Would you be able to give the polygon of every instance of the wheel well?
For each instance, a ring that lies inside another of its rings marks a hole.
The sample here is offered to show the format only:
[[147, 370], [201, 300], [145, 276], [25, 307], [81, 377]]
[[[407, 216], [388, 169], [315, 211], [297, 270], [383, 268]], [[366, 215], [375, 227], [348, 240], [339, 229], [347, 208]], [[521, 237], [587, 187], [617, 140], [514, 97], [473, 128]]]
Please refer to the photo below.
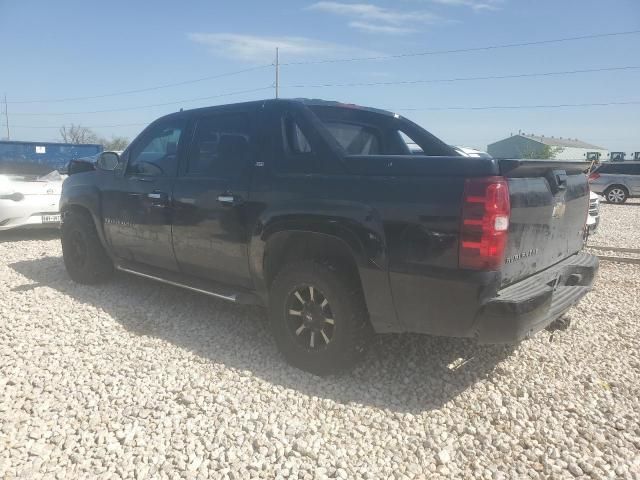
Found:
[[82, 206], [74, 204], [71, 205], [69, 205], [65, 206], [61, 212], [61, 213], [65, 214], [73, 211], [74, 212], [87, 215], [91, 215], [88, 209]]
[[333, 261], [351, 275], [360, 284], [359, 271], [352, 251], [344, 241], [334, 236], [309, 232], [283, 232], [274, 235], [267, 243], [265, 250], [264, 263], [264, 276], [267, 287], [271, 285], [272, 281], [284, 265], [295, 261], [312, 259], [320, 261]]
[[605, 194], [613, 188], [617, 188], [616, 187], [623, 189], [626, 193], [628, 195], [629, 195], [629, 191], [627, 187], [625, 185], [619, 184], [613, 184], [606, 188]]

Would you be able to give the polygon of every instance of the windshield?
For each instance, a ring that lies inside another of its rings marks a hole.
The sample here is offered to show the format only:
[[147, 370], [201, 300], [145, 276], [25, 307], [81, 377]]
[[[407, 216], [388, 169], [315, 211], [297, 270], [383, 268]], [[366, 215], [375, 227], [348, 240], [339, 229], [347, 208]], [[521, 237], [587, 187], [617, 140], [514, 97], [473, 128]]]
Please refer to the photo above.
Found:
[[101, 145], [78, 144], [80, 145], [28, 142], [0, 142], [0, 173], [9, 174], [21, 174], [44, 175], [53, 171], [64, 172], [69, 161], [98, 154], [102, 149]]
[[404, 118], [363, 109], [337, 106], [311, 105], [309, 107], [341, 148], [349, 155], [405, 155], [418, 154], [428, 156], [459, 156], [455, 150], [420, 127]]

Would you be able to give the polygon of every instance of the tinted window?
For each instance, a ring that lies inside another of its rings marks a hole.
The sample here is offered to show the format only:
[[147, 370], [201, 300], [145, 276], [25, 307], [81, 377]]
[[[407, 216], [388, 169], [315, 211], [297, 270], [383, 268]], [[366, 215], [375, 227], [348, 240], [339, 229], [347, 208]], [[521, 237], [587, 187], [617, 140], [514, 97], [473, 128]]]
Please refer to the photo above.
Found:
[[[372, 110], [342, 106], [311, 105], [309, 108], [348, 154], [383, 155], [405, 155], [421, 150], [426, 156], [454, 156], [458, 155], [453, 149], [423, 129], [402, 117]], [[412, 141], [411, 147], [401, 133]]]
[[335, 122], [328, 121], [324, 123], [326, 127], [339, 144], [343, 147], [348, 154], [357, 155], [375, 155], [380, 154], [380, 139], [378, 133], [373, 129], [363, 125]]
[[397, 131], [406, 146], [409, 153], [416, 155], [424, 155], [424, 152], [420, 146], [416, 142], [416, 141], [403, 131]]
[[187, 175], [226, 177], [239, 176], [248, 163], [250, 140], [249, 114], [241, 113], [230, 113], [204, 117], [198, 120], [189, 159], [187, 170]]
[[181, 119], [159, 123], [150, 130], [133, 146], [129, 156], [127, 171], [131, 174], [151, 176], [171, 176], [175, 175], [177, 167], [177, 152], [183, 130], [184, 121]]
[[295, 154], [308, 153], [312, 153], [311, 145], [299, 126], [291, 117], [285, 118], [285, 134], [289, 151]]
[[297, 120], [293, 114], [287, 113], [282, 118], [282, 136], [284, 149], [278, 161], [278, 169], [283, 172], [288, 173], [313, 173], [317, 171], [315, 163], [316, 159], [313, 148], [304, 129]]
[[597, 172], [601, 174], [615, 174], [636, 175], [640, 174], [640, 164], [633, 164], [614, 163], [610, 164], [603, 164], [598, 168]]

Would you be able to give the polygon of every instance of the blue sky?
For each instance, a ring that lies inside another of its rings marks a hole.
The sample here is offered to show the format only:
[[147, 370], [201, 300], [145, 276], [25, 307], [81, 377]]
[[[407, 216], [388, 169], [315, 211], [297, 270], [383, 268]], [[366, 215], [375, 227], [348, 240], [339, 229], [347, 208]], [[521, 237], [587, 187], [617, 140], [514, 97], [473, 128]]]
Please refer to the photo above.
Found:
[[[100, 95], [175, 83], [273, 63], [275, 45], [281, 47], [281, 63], [390, 55], [437, 50], [461, 49], [640, 29], [640, 2], [636, 0], [587, 1], [581, 0], [488, 0], [264, 1], [164, 1], [144, 2], [112, 0], [108, 2], [0, 0], [0, 94], [6, 93], [10, 102]], [[550, 72], [617, 67], [640, 67], [640, 34], [523, 47], [381, 60], [282, 66], [281, 71], [281, 96], [323, 98], [391, 109], [413, 119], [449, 143], [484, 148], [487, 144], [519, 130], [529, 133], [578, 138], [613, 150], [640, 151], [640, 105], [549, 109], [429, 110], [438, 107], [464, 107], [640, 101], [640, 68], [558, 76], [373, 86], [309, 87], [317, 84], [390, 82]], [[132, 138], [155, 117], [178, 109], [273, 97], [274, 68], [266, 67], [241, 74], [126, 95], [48, 103], [8, 103], [12, 138], [23, 140], [57, 140], [59, 125], [73, 123], [92, 126], [101, 136], [122, 135]], [[230, 95], [225, 94], [259, 88], [264, 90]], [[58, 114], [130, 109], [98, 113]], [[139, 108], [160, 103], [171, 105]]]

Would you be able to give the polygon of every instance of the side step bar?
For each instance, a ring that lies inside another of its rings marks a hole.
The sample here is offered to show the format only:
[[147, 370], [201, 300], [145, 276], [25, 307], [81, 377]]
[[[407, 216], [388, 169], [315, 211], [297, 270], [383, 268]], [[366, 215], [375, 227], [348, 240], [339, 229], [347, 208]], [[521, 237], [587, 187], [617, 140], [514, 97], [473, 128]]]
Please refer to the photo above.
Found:
[[222, 286], [196, 278], [193, 279], [169, 272], [162, 272], [162, 276], [157, 272], [152, 269], [145, 266], [115, 265], [116, 270], [177, 287], [185, 289], [227, 301], [242, 304], [262, 304], [258, 296], [251, 292], [233, 292]]

